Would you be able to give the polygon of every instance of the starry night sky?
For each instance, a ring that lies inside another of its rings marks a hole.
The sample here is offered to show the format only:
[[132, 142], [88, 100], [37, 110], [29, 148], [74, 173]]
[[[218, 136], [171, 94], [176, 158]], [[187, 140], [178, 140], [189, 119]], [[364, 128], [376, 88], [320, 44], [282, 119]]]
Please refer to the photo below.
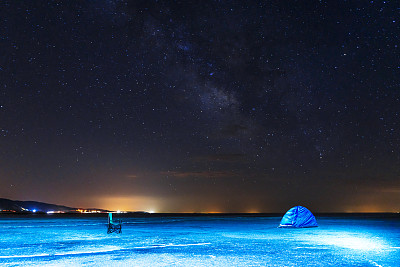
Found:
[[73, 206], [163, 212], [284, 212], [294, 205], [303, 205], [316, 212], [400, 211], [400, 3], [395, 1], [150, 1], [99, 0], [95, 1], [10, 1], [0, 2], [0, 197], [23, 200], [33, 200]]

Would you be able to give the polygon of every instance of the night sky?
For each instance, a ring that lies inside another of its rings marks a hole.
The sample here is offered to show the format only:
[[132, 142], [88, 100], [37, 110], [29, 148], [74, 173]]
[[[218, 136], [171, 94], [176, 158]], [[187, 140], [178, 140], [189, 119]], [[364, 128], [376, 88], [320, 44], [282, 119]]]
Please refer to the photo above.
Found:
[[164, 212], [284, 212], [294, 205], [304, 205], [314, 212], [398, 212], [400, 208], [400, 4], [396, 1], [239, 1], [125, 1], [121, 0], [75, 1], [10, 1], [0, 2], [0, 197], [21, 200], [33, 200], [77, 207]]

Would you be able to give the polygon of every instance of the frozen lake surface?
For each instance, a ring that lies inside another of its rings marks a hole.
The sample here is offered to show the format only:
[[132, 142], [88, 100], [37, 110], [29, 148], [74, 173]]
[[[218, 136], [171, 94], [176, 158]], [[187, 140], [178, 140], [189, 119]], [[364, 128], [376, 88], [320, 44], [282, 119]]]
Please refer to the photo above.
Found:
[[281, 217], [210, 217], [123, 217], [122, 234], [106, 234], [107, 216], [102, 217], [80, 216], [73, 217], [59, 216], [0, 216], [0, 266], [161, 266], [400, 266], [400, 218], [316, 217], [319, 227], [302, 229], [285, 229], [277, 228]]

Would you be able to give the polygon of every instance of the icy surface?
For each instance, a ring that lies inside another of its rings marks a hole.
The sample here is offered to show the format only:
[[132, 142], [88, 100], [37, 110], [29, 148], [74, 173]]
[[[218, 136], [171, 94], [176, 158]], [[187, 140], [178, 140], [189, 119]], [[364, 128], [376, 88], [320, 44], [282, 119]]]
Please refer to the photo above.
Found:
[[152, 218], [123, 218], [122, 234], [106, 234], [107, 216], [102, 217], [22, 217], [0, 217], [0, 266], [167, 266], [400, 266], [400, 220], [391, 218], [368, 219], [316, 217], [319, 228], [287, 229], [277, 228], [281, 218], [255, 217], [186, 217]]

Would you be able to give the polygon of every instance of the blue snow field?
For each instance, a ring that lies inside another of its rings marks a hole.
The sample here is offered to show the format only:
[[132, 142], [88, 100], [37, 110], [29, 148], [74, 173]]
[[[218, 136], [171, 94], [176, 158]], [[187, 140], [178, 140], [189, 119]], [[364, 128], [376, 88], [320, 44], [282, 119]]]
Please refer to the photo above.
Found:
[[282, 217], [145, 217], [141, 218], [123, 217], [122, 234], [106, 234], [107, 217], [96, 217], [18, 216], [0, 216], [0, 266], [217, 266], [400, 266], [400, 218], [352, 218], [316, 217], [319, 227], [313, 228], [293, 228], [287, 229], [277, 228]]

